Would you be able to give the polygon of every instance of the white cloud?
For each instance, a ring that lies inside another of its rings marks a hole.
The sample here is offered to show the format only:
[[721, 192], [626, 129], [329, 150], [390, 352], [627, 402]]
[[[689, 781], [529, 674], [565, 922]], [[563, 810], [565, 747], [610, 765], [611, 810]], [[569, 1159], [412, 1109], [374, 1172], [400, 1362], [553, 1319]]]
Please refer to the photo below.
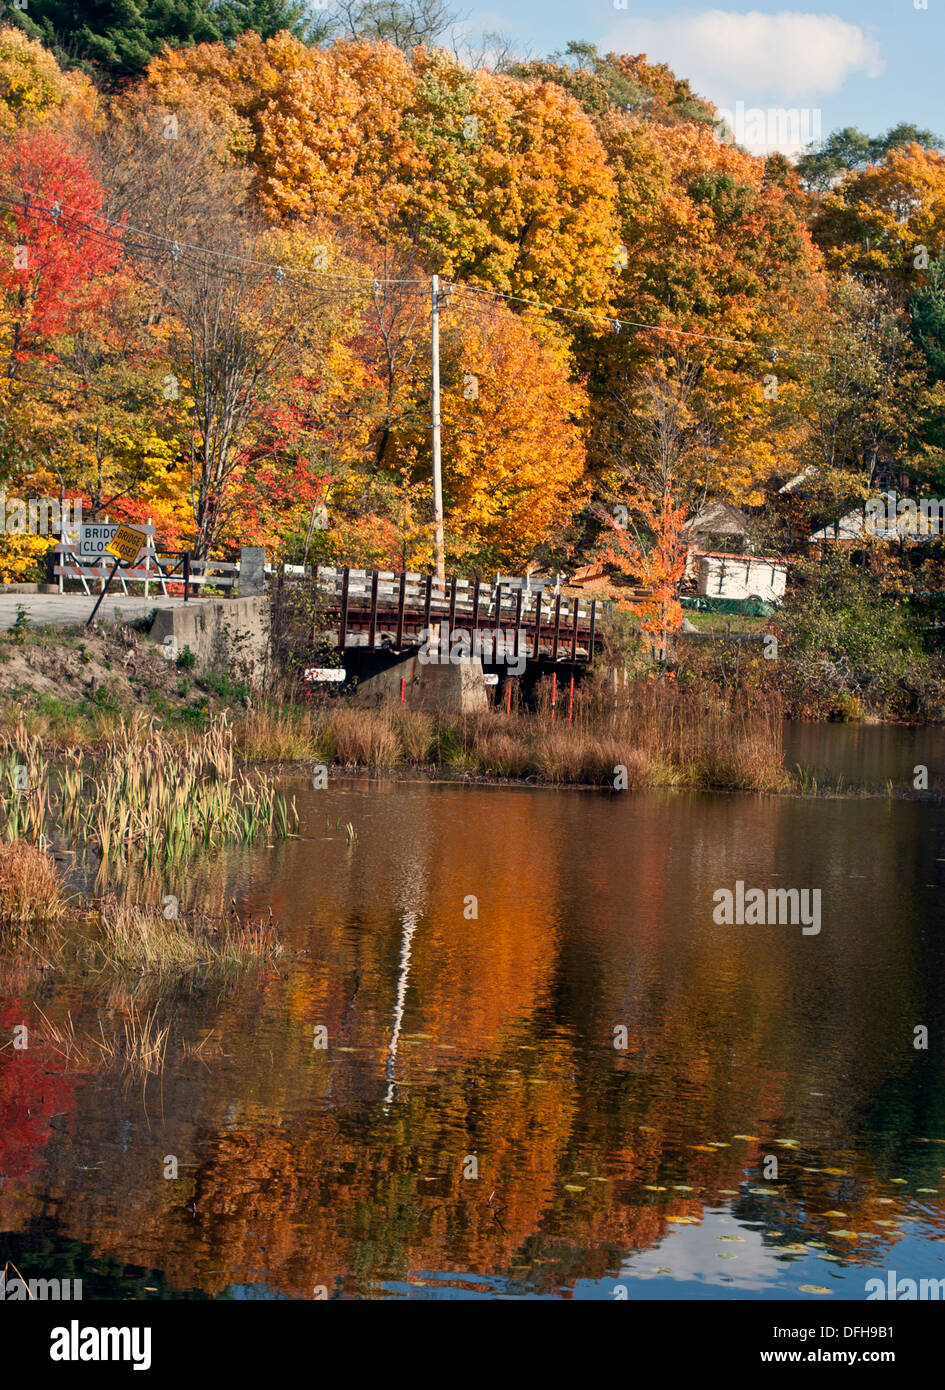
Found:
[[859, 74], [875, 79], [885, 69], [878, 42], [860, 27], [835, 16], [786, 11], [771, 15], [753, 11], [743, 14], [720, 10], [681, 13], [657, 20], [618, 17], [598, 47], [605, 51], [647, 54], [650, 62], [666, 61], [680, 77], [688, 78], [694, 90], [722, 106], [733, 107], [736, 101], [783, 100], [789, 107], [837, 92], [850, 77]]

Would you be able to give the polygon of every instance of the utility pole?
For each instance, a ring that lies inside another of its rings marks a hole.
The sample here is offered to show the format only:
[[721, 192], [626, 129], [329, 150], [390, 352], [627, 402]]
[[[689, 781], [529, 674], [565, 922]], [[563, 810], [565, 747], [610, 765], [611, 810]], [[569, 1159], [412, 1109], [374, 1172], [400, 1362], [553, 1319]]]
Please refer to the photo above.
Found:
[[437, 579], [445, 583], [445, 550], [442, 487], [442, 472], [440, 418], [439, 320], [439, 276], [433, 275], [431, 281], [432, 298], [431, 333], [432, 397], [432, 445], [436, 570]]

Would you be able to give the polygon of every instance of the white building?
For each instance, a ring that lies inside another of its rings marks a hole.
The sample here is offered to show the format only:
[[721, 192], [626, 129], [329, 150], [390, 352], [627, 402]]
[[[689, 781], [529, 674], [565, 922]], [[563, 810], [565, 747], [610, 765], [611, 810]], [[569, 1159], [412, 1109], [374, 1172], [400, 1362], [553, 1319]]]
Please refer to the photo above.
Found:
[[733, 599], [746, 599], [757, 598], [767, 602], [779, 602], [784, 596], [787, 579], [787, 563], [781, 560], [751, 555], [736, 555], [707, 552], [695, 554], [697, 591], [700, 595]]

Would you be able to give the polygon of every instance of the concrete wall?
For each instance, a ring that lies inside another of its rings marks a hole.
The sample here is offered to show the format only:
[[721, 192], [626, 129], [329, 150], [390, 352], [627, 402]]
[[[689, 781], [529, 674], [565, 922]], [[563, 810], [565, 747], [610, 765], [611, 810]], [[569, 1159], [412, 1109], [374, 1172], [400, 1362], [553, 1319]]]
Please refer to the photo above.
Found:
[[489, 708], [488, 691], [483, 679], [482, 663], [479, 658], [468, 658], [455, 663], [437, 665], [421, 663], [416, 656], [407, 656], [386, 668], [359, 681], [354, 695], [355, 703], [378, 704], [400, 701], [400, 681], [405, 680], [404, 704], [407, 708], [448, 713], [472, 713]]
[[227, 670], [237, 678], [259, 681], [264, 675], [268, 648], [270, 609], [268, 596], [233, 599], [199, 599], [167, 609], [160, 609], [155, 617], [149, 635], [157, 644], [170, 646], [175, 656], [188, 646], [197, 658], [196, 671], [202, 674], [215, 670]]

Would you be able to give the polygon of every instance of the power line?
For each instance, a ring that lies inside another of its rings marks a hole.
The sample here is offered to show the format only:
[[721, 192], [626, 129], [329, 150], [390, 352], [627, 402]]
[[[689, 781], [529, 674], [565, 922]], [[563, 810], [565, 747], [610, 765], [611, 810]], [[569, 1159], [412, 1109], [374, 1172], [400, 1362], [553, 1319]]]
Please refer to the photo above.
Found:
[[665, 333], [744, 348], [754, 348], [769, 355], [773, 352], [787, 356], [830, 358], [829, 354], [786, 348], [781, 344], [762, 344], [750, 339], [737, 339], [702, 333], [694, 330], [683, 330], [659, 324], [650, 324], [623, 319], [597, 313], [593, 311], [552, 304], [492, 289], [484, 289], [455, 282], [447, 286], [461, 293], [477, 295], [519, 303], [548, 315], [559, 313], [582, 317], [620, 329], [625, 327], [630, 329]]
[[56, 201], [46, 206], [29, 201], [28, 190], [20, 197], [9, 190], [0, 194], [0, 200], [26, 217], [40, 217], [57, 225], [70, 226], [93, 238], [107, 242], [119, 249], [153, 254], [156, 248], [141, 244], [129, 243], [126, 236], [113, 237], [108, 229], [115, 227], [134, 236], [147, 238], [169, 249], [166, 254], [175, 262], [183, 258], [186, 251], [247, 267], [257, 268], [270, 275], [311, 278], [320, 275], [328, 279], [366, 287], [393, 285], [428, 285], [428, 277], [407, 279], [370, 276], [349, 276], [336, 272], [283, 267], [276, 262], [268, 262], [207, 246], [171, 238], [112, 219], [102, 213], [105, 231], [81, 221], [74, 210], [63, 207]]
[[[335, 272], [286, 269], [273, 262], [266, 262], [186, 241], [182, 242], [105, 218], [107, 227], [119, 227], [138, 236], [147, 237], [168, 249], [160, 252], [153, 246], [131, 243], [80, 221], [74, 214], [54, 203], [46, 209], [0, 192], [0, 201], [29, 216], [41, 217], [55, 225], [63, 225], [123, 250], [157, 259], [194, 264], [183, 252], [188, 251], [238, 265], [256, 268], [278, 279], [322, 275], [329, 279], [376, 290], [388, 286], [428, 286], [430, 279], [363, 277], [345, 276]], [[618, 333], [625, 328], [635, 332], [652, 332], [744, 349], [751, 349], [774, 357], [832, 359], [832, 354], [788, 347], [783, 344], [759, 343], [752, 339], [740, 339], [626, 319], [585, 309], [551, 303], [499, 290], [454, 281], [443, 283], [445, 291], [519, 304], [547, 317], [561, 314], [612, 327]], [[339, 284], [320, 287], [328, 294], [347, 295], [355, 293]]]

